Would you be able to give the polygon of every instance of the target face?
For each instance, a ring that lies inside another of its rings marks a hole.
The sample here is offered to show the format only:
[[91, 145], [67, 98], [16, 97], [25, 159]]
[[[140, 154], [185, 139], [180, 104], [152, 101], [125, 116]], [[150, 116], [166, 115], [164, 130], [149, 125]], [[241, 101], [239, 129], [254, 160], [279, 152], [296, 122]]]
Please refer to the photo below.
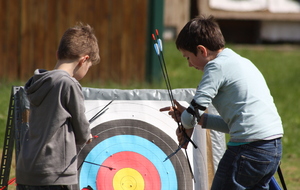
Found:
[[181, 185], [188, 186], [192, 179], [187, 170], [186, 159], [182, 151], [179, 152], [169, 160], [164, 161], [168, 154], [173, 152], [172, 148], [178, 145], [167, 135], [161, 135], [163, 132], [151, 125], [142, 121], [134, 120], [117, 120], [104, 123], [92, 129], [92, 134], [98, 134], [99, 137], [92, 142], [93, 145], [88, 145], [81, 153], [86, 155], [84, 160], [79, 160], [82, 165], [80, 169], [80, 188], [89, 185], [93, 188], [106, 190], [121, 189], [170, 190], [179, 189], [179, 181]]
[[[123, 112], [122, 109], [129, 109], [126, 106], [121, 109], [110, 110], [105, 117], [92, 128], [92, 134], [99, 136], [92, 143], [88, 144], [81, 152], [78, 159], [79, 169], [79, 188], [90, 186], [94, 189], [101, 190], [171, 190], [179, 189], [180, 190], [193, 190], [193, 181], [184, 152], [180, 151], [170, 159], [164, 161], [167, 156], [175, 151], [178, 146], [176, 141], [167, 133], [155, 125], [162, 122], [153, 122], [158, 118], [155, 114], [148, 112], [152, 109], [147, 107], [147, 114], [150, 121], [144, 120], [140, 120], [138, 115], [143, 115], [144, 110], [136, 114], [131, 112], [124, 115], [120, 113], [116, 114], [114, 110], [119, 110], [116, 112]], [[171, 134], [174, 135], [174, 129]]]

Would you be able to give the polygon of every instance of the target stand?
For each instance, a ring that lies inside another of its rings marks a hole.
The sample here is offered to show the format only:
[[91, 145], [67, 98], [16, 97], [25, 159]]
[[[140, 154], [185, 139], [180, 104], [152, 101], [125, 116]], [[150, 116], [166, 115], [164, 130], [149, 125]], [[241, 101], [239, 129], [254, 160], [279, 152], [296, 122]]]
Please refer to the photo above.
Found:
[[[129, 90], [83, 88], [83, 93], [85, 98], [86, 114], [87, 119], [91, 118], [112, 100], [114, 100], [107, 108], [99, 118], [92, 122], [90, 126], [93, 135], [97, 137], [90, 143], [79, 149], [78, 162], [78, 176], [79, 186], [72, 186], [73, 189], [82, 189], [88, 186], [95, 190], [205, 190], [209, 188], [216, 167], [225, 149], [225, 140], [224, 135], [220, 135], [216, 133], [201, 129], [195, 129], [193, 136], [198, 138], [194, 141], [197, 145], [199, 149], [194, 149], [191, 143], [188, 147], [187, 151], [192, 169], [191, 173], [188, 164], [186, 154], [181, 150], [169, 159], [165, 160], [167, 156], [174, 152], [178, 147], [178, 143], [176, 134], [177, 124], [166, 112], [160, 112], [159, 109], [171, 105], [167, 90], [157, 90], [151, 89]], [[24, 119], [24, 115], [28, 115], [28, 102], [24, 96], [24, 91], [21, 86], [17, 94], [16, 92], [17, 106], [15, 121], [17, 134], [16, 153], [18, 153], [22, 136], [28, 127], [28, 123], [23, 123]], [[185, 106], [188, 106], [195, 93], [194, 89], [174, 89], [172, 92], [175, 99]]]

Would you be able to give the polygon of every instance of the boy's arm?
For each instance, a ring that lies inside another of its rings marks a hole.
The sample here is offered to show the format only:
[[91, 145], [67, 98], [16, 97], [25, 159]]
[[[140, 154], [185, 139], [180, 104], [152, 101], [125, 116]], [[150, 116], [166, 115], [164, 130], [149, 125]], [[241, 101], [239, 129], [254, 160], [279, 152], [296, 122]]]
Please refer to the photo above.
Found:
[[227, 123], [225, 123], [225, 122], [221, 116], [217, 115], [210, 114], [204, 113], [202, 117], [203, 119], [202, 128], [205, 128], [214, 130], [219, 131], [225, 133], [229, 133], [229, 129]]
[[68, 98], [68, 109], [71, 115], [70, 119], [75, 136], [76, 144], [80, 145], [86, 143], [90, 138], [91, 133], [89, 125], [90, 125], [85, 115], [85, 111], [84, 98], [82, 93], [81, 86], [78, 85], [80, 84], [73, 84], [75, 85], [71, 85], [69, 89], [67, 94]]

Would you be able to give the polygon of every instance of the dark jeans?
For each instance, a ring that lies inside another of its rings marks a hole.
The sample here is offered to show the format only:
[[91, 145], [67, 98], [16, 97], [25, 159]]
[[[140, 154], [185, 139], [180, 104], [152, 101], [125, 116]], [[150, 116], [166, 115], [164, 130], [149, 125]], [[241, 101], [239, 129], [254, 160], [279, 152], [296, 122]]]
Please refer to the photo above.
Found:
[[64, 185], [60, 185], [46, 186], [34, 186], [22, 185], [18, 184], [17, 186], [17, 190], [68, 190], [68, 187]]
[[211, 190], [243, 190], [247, 189], [256, 190], [269, 190], [269, 183], [271, 178], [277, 170], [282, 154], [282, 150], [281, 139], [279, 139], [264, 141], [259, 141], [239, 146], [229, 146], [222, 158], [218, 166], [218, 168], [214, 178]]

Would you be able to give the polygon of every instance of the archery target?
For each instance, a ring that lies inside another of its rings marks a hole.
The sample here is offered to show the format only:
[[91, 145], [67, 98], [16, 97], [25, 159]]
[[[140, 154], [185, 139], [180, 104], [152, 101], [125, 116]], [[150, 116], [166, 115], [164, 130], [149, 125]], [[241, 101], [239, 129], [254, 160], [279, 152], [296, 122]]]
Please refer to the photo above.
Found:
[[[137, 190], [141, 189], [150, 190], [172, 190], [176, 189], [183, 190], [193, 190], [193, 181], [186, 157], [182, 150], [169, 159], [165, 161], [166, 157], [177, 149], [178, 145], [175, 131], [177, 127], [177, 123], [173, 121], [167, 113], [159, 112], [159, 108], [169, 106], [169, 101], [114, 101], [109, 107], [96, 121], [91, 124], [91, 128], [92, 134], [99, 136], [93, 142], [85, 146], [81, 152], [78, 159], [79, 169], [79, 183], [80, 189], [89, 185], [94, 189], [101, 190], [129, 190], [133, 189]], [[95, 101], [90, 100], [85, 102], [87, 111], [86, 115], [89, 119], [110, 101], [99, 100]]]

